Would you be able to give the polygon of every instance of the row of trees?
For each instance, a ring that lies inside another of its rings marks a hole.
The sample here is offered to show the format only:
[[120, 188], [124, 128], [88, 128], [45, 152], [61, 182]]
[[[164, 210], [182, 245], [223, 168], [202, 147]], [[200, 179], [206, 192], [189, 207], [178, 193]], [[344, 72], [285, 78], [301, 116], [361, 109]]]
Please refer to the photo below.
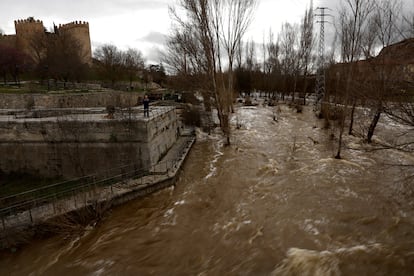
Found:
[[19, 51], [14, 48], [4, 45], [0, 44], [0, 74], [5, 84], [7, 81], [7, 76], [10, 75], [14, 82], [19, 83], [19, 78], [20, 72], [25, 72], [30, 68], [32, 63], [30, 58], [26, 55], [20, 51]]
[[[299, 91], [305, 95], [313, 90], [309, 76], [312, 69], [314, 59], [312, 52], [314, 45], [314, 17], [312, 3], [306, 11], [301, 24], [295, 24], [285, 23], [276, 41], [272, 30], [261, 48], [263, 55], [262, 64], [258, 62], [257, 45], [253, 42], [242, 43], [242, 39], [249, 25], [258, 1], [228, 0], [224, 1], [210, 0], [186, 1], [182, 0], [179, 4], [179, 10], [172, 8], [171, 13], [176, 23], [167, 45], [167, 51], [165, 55], [165, 62], [175, 71], [174, 82], [179, 88], [198, 90], [203, 92], [207, 111], [213, 106], [217, 108], [220, 123], [229, 144], [230, 138], [229, 116], [233, 110], [233, 103], [235, 96], [241, 92], [249, 93], [255, 89], [271, 93], [280, 92], [284, 96], [291, 93], [295, 98], [293, 91]], [[183, 14], [187, 15], [183, 21]]]
[[142, 52], [136, 49], [130, 48], [124, 50], [118, 49], [114, 44], [106, 44], [97, 48], [94, 53], [94, 67], [95, 71], [100, 78], [100, 79], [110, 81], [112, 87], [115, 87], [116, 83], [120, 81], [128, 81], [131, 89], [133, 86], [133, 82], [137, 81], [148, 86], [149, 83], [155, 83], [161, 86], [165, 85], [167, 81], [167, 77], [165, 69], [162, 63], [146, 65]]
[[312, 1], [310, 7], [306, 9], [304, 15], [300, 24], [283, 23], [280, 34], [276, 37], [272, 30], [269, 31], [268, 37], [263, 39], [264, 40], [260, 50], [263, 55], [261, 64], [257, 61], [258, 59], [254, 42], [247, 42], [244, 48], [244, 62], [242, 47], [238, 55], [238, 65], [237, 69], [238, 75], [237, 85], [240, 90], [248, 92], [251, 88], [270, 93], [280, 92], [283, 98], [287, 95], [292, 95], [292, 101], [295, 101], [295, 92], [300, 92], [304, 100], [307, 93], [313, 93], [313, 84], [314, 80], [310, 81], [309, 76], [314, 69], [315, 59], [313, 51], [315, 46], [314, 35], [314, 15]]
[[31, 56], [20, 50], [5, 44], [0, 43], [0, 73], [5, 84], [10, 77], [15, 82], [19, 82], [19, 75], [24, 75], [30, 78], [36, 77], [41, 80], [52, 79], [66, 83], [69, 82], [80, 82], [86, 79], [98, 79], [104, 81], [109, 81], [113, 88], [118, 81], [128, 81], [131, 88], [133, 81], [140, 81], [146, 83], [154, 81], [160, 84], [164, 83], [166, 79], [165, 71], [162, 65], [151, 65], [146, 67], [142, 53], [137, 49], [119, 50], [115, 45], [104, 45], [97, 48], [95, 52], [93, 61], [89, 61], [84, 55], [84, 51], [78, 40], [69, 33], [55, 33], [43, 32], [39, 33], [34, 33], [28, 41]]
[[[367, 141], [371, 143], [374, 132], [381, 115], [384, 111], [387, 103], [401, 98], [401, 91], [413, 93], [413, 83], [404, 71], [407, 66], [406, 60], [398, 57], [409, 49], [383, 50], [378, 57], [373, 58], [378, 50], [397, 42], [406, 39], [413, 34], [413, 28], [408, 23], [407, 17], [403, 16], [402, 7], [402, 2], [398, 0], [377, 1], [371, 0], [345, 0], [339, 11], [339, 17], [337, 31], [339, 53], [341, 64], [333, 66], [328, 72], [328, 84], [325, 102], [334, 104], [339, 107], [339, 142], [336, 157], [341, 159], [342, 138], [347, 124], [349, 134], [354, 134], [356, 107], [362, 105], [370, 110], [371, 118], [359, 118], [359, 124], [365, 124], [365, 119], [369, 121], [368, 127], [364, 127], [364, 135]], [[329, 108], [325, 108], [325, 116], [330, 116]], [[326, 104], [325, 107], [332, 107], [332, 104]]]
[[[175, 24], [172, 35], [168, 43], [168, 51], [166, 55], [166, 62], [175, 69], [180, 80], [197, 80], [196, 88], [203, 92], [207, 110], [211, 110], [211, 98], [217, 109], [221, 127], [227, 139], [227, 143], [230, 143], [230, 114], [233, 110], [234, 82], [234, 66], [237, 54], [241, 47], [242, 39], [250, 24], [257, 4], [257, 0], [180, 0], [177, 8], [171, 8], [171, 13]], [[227, 70], [223, 70], [226, 64]]]
[[[314, 86], [316, 67], [315, 34], [314, 25], [316, 20], [312, 1], [299, 24], [284, 23], [277, 36], [271, 30], [261, 45], [251, 42], [243, 43], [241, 39], [250, 21], [256, 3], [252, 1], [243, 2], [245, 13], [227, 15], [227, 10], [236, 11], [240, 1], [225, 1], [218, 4], [213, 0], [183, 1], [179, 3], [179, 10], [172, 10], [176, 25], [168, 42], [165, 61], [175, 72], [174, 80], [177, 87], [202, 91], [208, 108], [211, 103], [218, 109], [222, 127], [227, 138], [229, 134], [227, 121], [235, 93], [257, 90], [284, 95], [291, 95], [291, 99], [295, 102], [295, 95], [300, 94], [306, 104], [306, 94], [314, 92]], [[404, 81], [405, 74], [401, 74], [403, 60], [390, 62], [391, 55], [383, 54], [374, 59], [380, 49], [397, 42], [414, 36], [414, 15], [405, 14], [400, 0], [343, 0], [337, 11], [335, 36], [326, 59], [325, 68], [327, 80], [327, 91], [325, 99], [325, 116], [331, 118], [333, 111], [326, 108], [336, 106], [339, 120], [339, 144], [337, 158], [341, 156], [342, 135], [345, 131], [345, 125], [349, 126], [348, 133], [354, 134], [356, 104], [363, 104], [374, 112], [364, 135], [370, 143], [381, 114], [385, 110], [384, 105], [402, 90], [409, 88], [411, 84]], [[220, 18], [231, 18], [231, 22], [224, 21]], [[362, 65], [361, 60], [368, 60]], [[229, 43], [228, 39], [236, 43]]]
[[126, 77], [132, 87], [132, 81], [137, 80], [138, 74], [143, 74], [145, 67], [145, 62], [141, 52], [137, 50], [133, 49], [129, 49], [125, 51], [119, 50], [116, 46], [112, 45], [103, 45], [95, 50], [95, 57], [98, 65], [98, 69], [101, 75], [105, 79], [110, 80], [113, 87], [116, 81]]
[[50, 33], [38, 33], [33, 36], [29, 43], [31, 48], [34, 52], [35, 72], [42, 80], [47, 79], [53, 79], [62, 81], [66, 84], [67, 82], [74, 81], [80, 82], [87, 75], [88, 65], [86, 59], [83, 55], [82, 47], [79, 41], [69, 33], [60, 33], [57, 35]]

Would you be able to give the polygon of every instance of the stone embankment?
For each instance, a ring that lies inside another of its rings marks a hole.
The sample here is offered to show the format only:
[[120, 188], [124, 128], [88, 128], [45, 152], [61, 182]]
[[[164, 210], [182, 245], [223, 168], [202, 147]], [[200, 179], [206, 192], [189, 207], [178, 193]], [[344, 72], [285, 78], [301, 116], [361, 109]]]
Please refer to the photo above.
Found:
[[105, 107], [109, 105], [120, 107], [129, 107], [137, 105], [139, 101], [139, 95], [136, 93], [113, 91], [109, 90], [100, 92], [70, 93], [69, 92], [52, 94], [51, 93], [45, 94], [0, 94], [0, 107], [3, 109], [26, 109], [37, 108], [35, 109], [44, 108], [72, 108], [95, 107]]
[[53, 220], [66, 215], [84, 211], [90, 209], [101, 209], [103, 205], [105, 209], [118, 205], [139, 197], [144, 196], [169, 186], [174, 185], [180, 170], [189, 152], [195, 141], [194, 130], [185, 129], [181, 134], [177, 141], [160, 162], [150, 168], [149, 172], [143, 175], [132, 176], [128, 179], [112, 184], [105, 186], [89, 186], [76, 192], [74, 191], [72, 196], [43, 204], [36, 204], [36, 207], [9, 215], [0, 214], [1, 219], [0, 232], [0, 249], [8, 248], [25, 241], [19, 240], [19, 234], [25, 231], [33, 234], [36, 230], [38, 226], [47, 225], [48, 221]]
[[161, 107], [151, 106], [149, 117], [143, 117], [143, 110], [140, 106], [118, 111], [109, 118], [104, 108], [62, 109], [47, 110], [43, 109], [37, 109], [27, 114], [8, 114], [9, 110], [0, 110], [0, 171], [7, 173], [24, 173], [45, 178], [61, 178], [66, 180], [93, 174], [106, 172], [114, 168], [126, 165], [133, 164], [139, 169], [147, 169], [157, 163], [175, 143], [181, 126], [174, 107], [165, 106]]

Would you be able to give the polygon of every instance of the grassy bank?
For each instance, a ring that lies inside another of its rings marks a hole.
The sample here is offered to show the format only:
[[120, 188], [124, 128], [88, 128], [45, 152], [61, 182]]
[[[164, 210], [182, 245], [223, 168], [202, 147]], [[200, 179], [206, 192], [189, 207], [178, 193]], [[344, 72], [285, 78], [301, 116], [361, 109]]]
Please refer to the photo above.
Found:
[[15, 173], [9, 174], [5, 174], [0, 172], [0, 198], [6, 197], [12, 195], [47, 186], [58, 182], [63, 180], [54, 178], [53, 179], [41, 178], [35, 177], [28, 174], [19, 174]]

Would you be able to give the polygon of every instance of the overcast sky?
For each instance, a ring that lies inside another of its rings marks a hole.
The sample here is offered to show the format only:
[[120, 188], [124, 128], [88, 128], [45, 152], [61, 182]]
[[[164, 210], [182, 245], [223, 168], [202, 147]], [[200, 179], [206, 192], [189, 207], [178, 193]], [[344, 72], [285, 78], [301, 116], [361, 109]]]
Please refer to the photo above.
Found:
[[[168, 11], [168, 7], [173, 5], [177, 0], [44, 0], [0, 0], [0, 29], [7, 34], [14, 34], [14, 20], [27, 18], [32, 16], [43, 21], [45, 28], [50, 29], [54, 22], [56, 25], [76, 21], [89, 21], [91, 39], [93, 48], [105, 43], [111, 43], [122, 49], [130, 47], [141, 50], [149, 61], [158, 62], [158, 51], [164, 43], [165, 35], [169, 33], [171, 22]], [[277, 34], [283, 22], [299, 22], [305, 10], [309, 6], [310, 0], [259, 0], [260, 3], [255, 14], [255, 18], [245, 39], [252, 39], [260, 43], [263, 39], [263, 34], [268, 33], [270, 28]], [[339, 0], [314, 0], [314, 7], [325, 6], [335, 9]], [[414, 0], [404, 0], [409, 6], [414, 7]]]

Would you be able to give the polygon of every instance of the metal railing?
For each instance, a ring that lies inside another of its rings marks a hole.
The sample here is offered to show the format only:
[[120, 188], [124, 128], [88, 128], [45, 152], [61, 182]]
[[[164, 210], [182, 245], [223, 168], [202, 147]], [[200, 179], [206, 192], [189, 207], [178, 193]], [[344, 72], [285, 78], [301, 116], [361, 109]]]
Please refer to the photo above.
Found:
[[175, 167], [180, 158], [165, 161], [152, 166], [148, 169], [138, 169], [135, 164], [119, 167], [108, 171], [103, 174], [96, 174], [70, 180], [45, 186], [16, 194], [0, 198], [0, 211], [1, 229], [5, 230], [8, 227], [34, 223], [35, 217], [41, 217], [40, 212], [47, 217], [60, 214], [75, 209], [85, 207], [94, 203], [101, 195], [101, 190], [105, 189], [109, 195], [113, 196], [115, 186], [120, 187], [127, 184], [127, 180], [138, 180], [134, 183], [135, 188], [145, 188], [146, 184], [155, 182], [155, 177], [158, 175], [166, 174]]

